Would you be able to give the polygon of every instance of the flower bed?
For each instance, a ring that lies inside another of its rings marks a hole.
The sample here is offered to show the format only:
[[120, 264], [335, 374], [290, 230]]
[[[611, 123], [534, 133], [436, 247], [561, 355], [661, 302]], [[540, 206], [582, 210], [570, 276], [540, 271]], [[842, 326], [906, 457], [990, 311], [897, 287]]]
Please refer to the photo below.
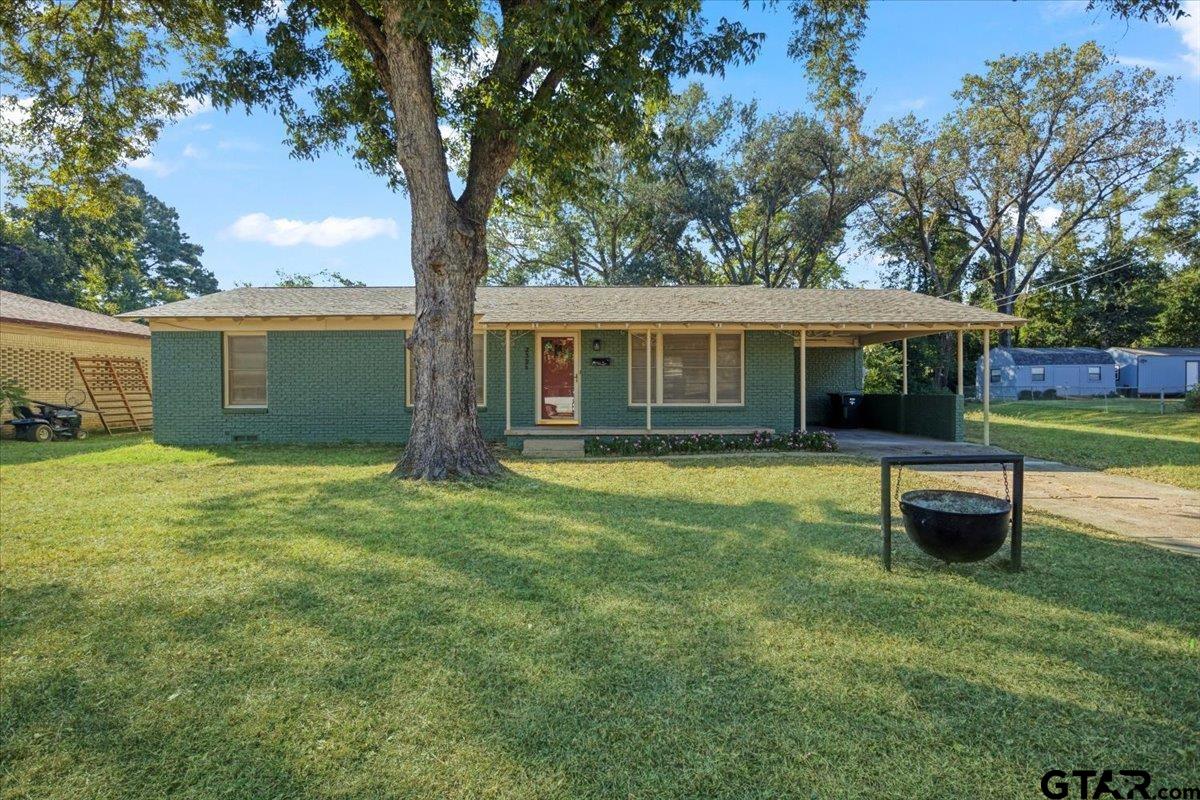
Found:
[[593, 436], [585, 439], [585, 451], [587, 455], [608, 456], [665, 455], [669, 454], [768, 450], [785, 451], [835, 452], [838, 448], [835, 436], [827, 431], [804, 432], [794, 431], [784, 434], [761, 433], [732, 435], [707, 434], [675, 435], [652, 434], [635, 436], [607, 437]]

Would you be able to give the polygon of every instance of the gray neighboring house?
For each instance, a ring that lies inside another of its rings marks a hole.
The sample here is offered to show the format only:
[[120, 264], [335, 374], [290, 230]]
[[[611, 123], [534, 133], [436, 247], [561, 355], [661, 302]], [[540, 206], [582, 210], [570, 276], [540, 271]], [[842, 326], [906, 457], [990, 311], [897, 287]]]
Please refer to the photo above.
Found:
[[[996, 348], [991, 351], [990, 386], [991, 397], [1005, 399], [1039, 399], [1052, 390], [1052, 396], [1101, 396], [1115, 393], [1117, 389], [1117, 368], [1113, 354], [1105, 350], [1094, 348]], [[980, 378], [984, 373], [983, 358], [977, 360], [976, 397], [982, 397]]]
[[1180, 395], [1200, 383], [1200, 348], [1113, 348], [1109, 349], [1118, 366], [1118, 385], [1123, 392], [1136, 396], [1147, 395]]

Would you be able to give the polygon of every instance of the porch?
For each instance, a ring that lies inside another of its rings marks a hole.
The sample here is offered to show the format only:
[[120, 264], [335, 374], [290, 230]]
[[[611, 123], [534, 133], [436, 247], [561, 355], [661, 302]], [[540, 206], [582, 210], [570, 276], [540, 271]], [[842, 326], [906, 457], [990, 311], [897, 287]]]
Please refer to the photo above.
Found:
[[568, 426], [529, 426], [506, 429], [505, 437], [556, 437], [575, 438], [595, 436], [637, 436], [652, 433], [658, 435], [686, 435], [701, 434], [724, 435], [752, 435], [756, 433], [775, 433], [774, 429], [769, 427], [750, 426], [700, 427], [677, 428], [665, 427], [649, 429], [642, 427], [590, 427]]

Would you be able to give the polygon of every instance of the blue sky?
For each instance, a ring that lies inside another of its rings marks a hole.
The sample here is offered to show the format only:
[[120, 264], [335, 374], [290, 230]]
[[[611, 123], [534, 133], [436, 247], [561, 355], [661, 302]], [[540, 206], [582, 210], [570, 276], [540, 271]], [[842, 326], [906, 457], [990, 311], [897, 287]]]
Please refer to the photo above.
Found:
[[[311, 273], [329, 269], [372, 285], [412, 284], [409, 256], [409, 209], [405, 196], [390, 191], [382, 180], [356, 167], [349, 157], [329, 153], [310, 163], [289, 158], [282, 125], [271, 113], [226, 113], [202, 108], [165, 130], [151, 155], [130, 166], [153, 193], [179, 210], [182, 228], [205, 249], [205, 262], [225, 289], [241, 282], [270, 286], [277, 270]], [[866, 75], [865, 89], [873, 97], [867, 120], [872, 124], [910, 111], [935, 119], [949, 111], [962, 74], [982, 70], [984, 61], [995, 56], [1096, 40], [1126, 63], [1150, 66], [1180, 78], [1171, 111], [1176, 118], [1200, 119], [1200, 2], [1190, 2], [1191, 18], [1175, 26], [1113, 20], [1101, 12], [1086, 12], [1086, 1], [1056, 0], [1045, 2], [901, 0], [874, 4], [858, 60]], [[761, 55], [752, 65], [731, 69], [724, 78], [703, 80], [712, 95], [732, 95], [743, 102], [756, 98], [764, 111], [809, 109], [804, 70], [785, 55], [790, 20], [781, 12], [744, 11], [740, 0], [706, 3], [707, 16], [736, 18], [768, 35]], [[850, 280], [872, 286], [875, 276], [868, 260], [860, 259], [849, 265]]]

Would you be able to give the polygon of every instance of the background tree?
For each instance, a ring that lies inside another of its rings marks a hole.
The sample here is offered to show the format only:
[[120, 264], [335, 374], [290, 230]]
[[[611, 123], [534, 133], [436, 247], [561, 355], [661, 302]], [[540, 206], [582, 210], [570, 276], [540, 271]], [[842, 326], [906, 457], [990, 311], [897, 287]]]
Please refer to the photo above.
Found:
[[[876, 131], [874, 145], [884, 179], [883, 191], [869, 203], [861, 234], [868, 247], [882, 259], [881, 278], [883, 285], [924, 293], [952, 300], [963, 300], [964, 283], [977, 269], [984, 238], [963, 229], [951, 215], [945, 199], [961, 177], [954, 162], [944, 154], [938, 136], [928, 123], [911, 115], [884, 124]], [[944, 334], [928, 339], [910, 341], [910, 371], [920, 376], [927, 372], [929, 388], [948, 389], [957, 352], [954, 334]]]
[[1097, 248], [1062, 247], [1049, 259], [1050, 265], [1028, 298], [1017, 304], [1017, 312], [1031, 321], [1019, 333], [1020, 345], [1036, 347], [1063, 347], [1074, 346], [1104, 348], [1146, 342], [1153, 333], [1155, 321], [1162, 307], [1161, 287], [1168, 274], [1162, 263], [1153, 258], [1142, 245], [1122, 239], [1118, 230]]
[[324, 270], [314, 273], [290, 273], [281, 269], [276, 271], [276, 286], [306, 288], [324, 285], [347, 287], [365, 287], [366, 283], [346, 277], [337, 271]]
[[1200, 266], [1188, 266], [1164, 283], [1161, 289], [1162, 309], [1156, 321], [1152, 340], [1148, 344], [1163, 346], [1195, 347], [1200, 341], [1200, 299]]
[[585, 285], [656, 285], [702, 281], [705, 277], [703, 260], [688, 230], [689, 220], [682, 212], [672, 187], [654, 171], [647, 142], [634, 151], [619, 145], [602, 145], [570, 186], [556, 186], [549, 181], [519, 173], [507, 188], [488, 230], [492, 262], [488, 282], [503, 285], [538, 283]]
[[52, 194], [33, 206], [9, 205], [0, 215], [0, 287], [26, 295], [106, 313], [118, 313], [216, 291], [217, 279], [202, 265], [203, 248], [193, 242], [179, 227], [177, 211], [147, 192], [141, 182], [125, 175], [119, 182], [121, 192], [113, 195], [103, 212], [47, 203]]
[[848, 145], [830, 125], [801, 114], [759, 116], [753, 105], [738, 106], [728, 99], [712, 104], [700, 86], [692, 85], [670, 105], [664, 117], [661, 154], [664, 173], [677, 185], [685, 215], [692, 219], [710, 251], [721, 281], [733, 284], [806, 287], [831, 285], [843, 274], [836, 253], [843, 242], [849, 218], [878, 191], [879, 177], [871, 161], [853, 157]]
[[[1189, 126], [1167, 124], [1161, 114], [1174, 82], [1143, 69], [1120, 69], [1092, 42], [1075, 50], [1064, 46], [1045, 53], [1002, 58], [987, 62], [987, 73], [967, 76], [955, 96], [960, 104], [945, 126], [942, 146], [961, 177], [945, 195], [945, 203], [956, 223], [980, 241], [988, 256], [994, 300], [999, 311], [1010, 314], [1020, 293], [1024, 292], [1051, 253], [1069, 237], [1083, 237], [1093, 223], [1102, 222], [1148, 193], [1150, 175], [1173, 155]], [[1002, 345], [1011, 343], [1011, 333], [1003, 332]]]
[[1187, 281], [1182, 274], [1189, 266], [1200, 265], [1200, 192], [1190, 178], [1196, 173], [1196, 162], [1177, 151], [1154, 172], [1146, 185], [1153, 204], [1135, 217], [1128, 231], [1123, 221], [1120, 202], [1106, 225], [1105, 238], [1093, 245], [1083, 244], [1071, 236], [1050, 255], [1047, 268], [1016, 308], [1031, 321], [1018, 335], [1023, 346], [1090, 346], [1097, 347], [1194, 343], [1174, 331], [1196, 330], [1179, 314], [1167, 314], [1167, 306], [1181, 311], [1188, 299]]

